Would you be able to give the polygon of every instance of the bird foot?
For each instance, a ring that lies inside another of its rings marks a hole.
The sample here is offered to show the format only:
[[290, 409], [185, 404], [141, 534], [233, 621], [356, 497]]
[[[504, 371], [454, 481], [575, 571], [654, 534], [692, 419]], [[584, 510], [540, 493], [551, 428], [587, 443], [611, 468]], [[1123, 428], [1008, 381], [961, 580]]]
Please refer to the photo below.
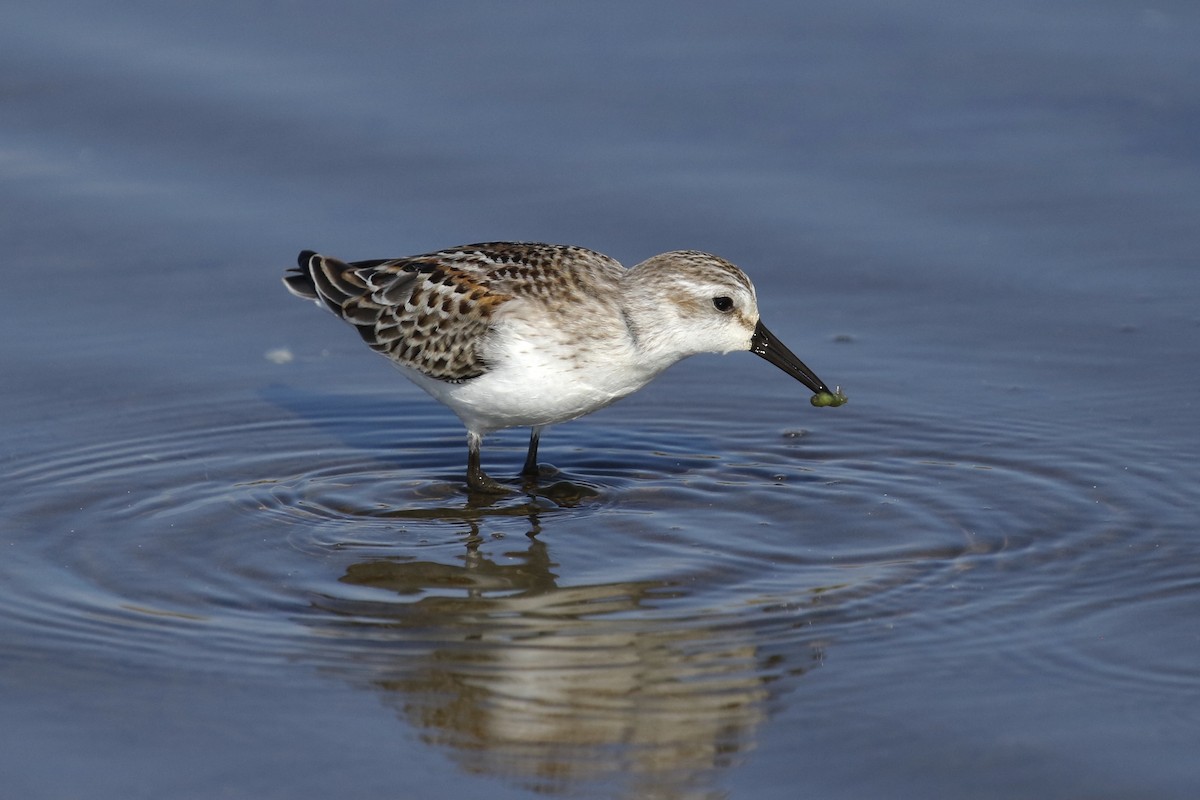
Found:
[[467, 487], [470, 492], [490, 494], [513, 494], [515, 490], [500, 483], [489, 476], [481, 469], [467, 471]]

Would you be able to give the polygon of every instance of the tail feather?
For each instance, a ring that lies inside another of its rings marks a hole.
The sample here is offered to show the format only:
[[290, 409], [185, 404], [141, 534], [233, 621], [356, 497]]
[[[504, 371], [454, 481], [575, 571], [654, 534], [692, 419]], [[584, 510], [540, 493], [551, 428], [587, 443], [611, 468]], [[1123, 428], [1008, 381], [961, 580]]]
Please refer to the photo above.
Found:
[[320, 299], [310, 272], [310, 264], [312, 257], [317, 255], [314, 251], [304, 250], [298, 256], [298, 267], [288, 270], [283, 278], [283, 282], [288, 291], [299, 298], [314, 300], [320, 303]]
[[289, 270], [283, 279], [286, 288], [293, 294], [304, 299], [309, 299], [326, 306], [340, 317], [348, 302], [363, 295], [370, 289], [354, 271], [351, 265], [334, 258], [323, 256], [311, 250], [305, 250], [298, 255], [298, 267]]

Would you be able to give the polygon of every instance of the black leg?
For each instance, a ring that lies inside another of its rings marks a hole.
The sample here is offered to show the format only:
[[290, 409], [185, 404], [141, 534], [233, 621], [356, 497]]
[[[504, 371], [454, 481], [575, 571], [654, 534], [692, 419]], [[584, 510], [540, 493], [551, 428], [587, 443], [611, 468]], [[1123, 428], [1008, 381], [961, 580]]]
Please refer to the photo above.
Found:
[[468, 432], [468, 449], [467, 484], [470, 491], [493, 493], [506, 493], [511, 491], [494, 480], [482, 470], [480, 457], [481, 437], [473, 432]]
[[540, 433], [540, 428], [534, 427], [531, 431], [529, 446], [526, 459], [521, 474], [526, 477], [536, 477], [539, 473], [537, 461], [537, 456]]

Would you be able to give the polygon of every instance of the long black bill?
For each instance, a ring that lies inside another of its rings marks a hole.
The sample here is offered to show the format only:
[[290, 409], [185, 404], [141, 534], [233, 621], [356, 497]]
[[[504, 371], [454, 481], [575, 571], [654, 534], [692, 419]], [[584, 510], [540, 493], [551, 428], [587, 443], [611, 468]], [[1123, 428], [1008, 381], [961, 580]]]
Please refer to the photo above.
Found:
[[831, 393], [829, 389], [818, 376], [774, 336], [760, 321], [757, 325], [752, 336], [750, 351], [770, 362], [801, 382], [815, 394], [822, 393]]

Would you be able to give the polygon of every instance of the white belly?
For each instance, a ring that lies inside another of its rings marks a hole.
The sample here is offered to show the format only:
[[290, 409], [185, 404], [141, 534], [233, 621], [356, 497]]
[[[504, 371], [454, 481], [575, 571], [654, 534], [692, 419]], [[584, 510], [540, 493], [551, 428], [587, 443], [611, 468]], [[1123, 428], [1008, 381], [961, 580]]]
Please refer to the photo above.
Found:
[[500, 328], [487, 350], [492, 368], [482, 376], [457, 384], [433, 380], [407, 370], [406, 374], [433, 396], [453, 410], [470, 430], [480, 434], [511, 427], [545, 426], [577, 418], [602, 408], [644, 386], [660, 371], [638, 363], [636, 347], [625, 337], [595, 338], [584, 344], [543, 328], [535, 330], [517, 320]]

